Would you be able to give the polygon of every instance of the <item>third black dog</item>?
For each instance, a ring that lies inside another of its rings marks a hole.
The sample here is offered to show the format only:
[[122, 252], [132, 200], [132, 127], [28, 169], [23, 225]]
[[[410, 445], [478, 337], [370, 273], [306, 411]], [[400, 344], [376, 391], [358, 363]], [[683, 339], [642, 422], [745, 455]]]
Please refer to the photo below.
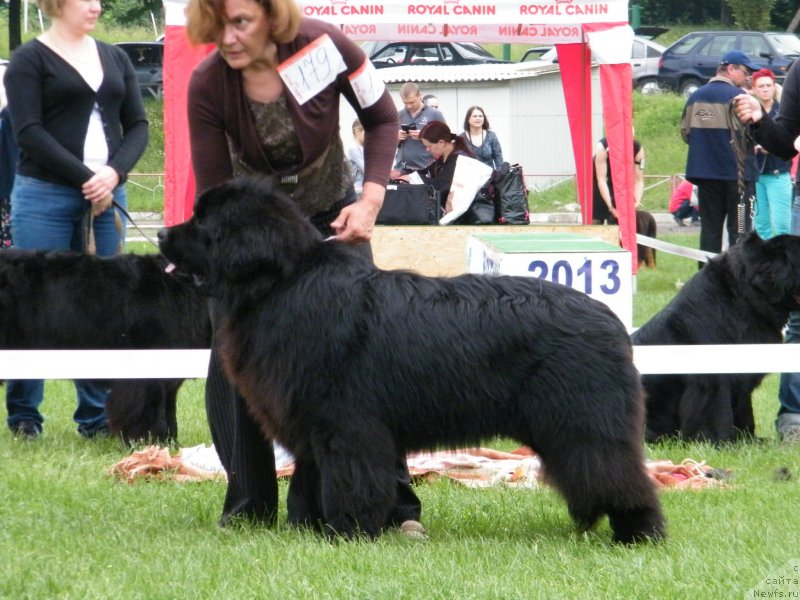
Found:
[[[800, 236], [783, 235], [764, 241], [753, 232], [724, 253], [711, 260], [687, 282], [667, 306], [632, 335], [634, 345], [766, 344], [782, 342], [782, 332], [790, 311], [800, 310]], [[722, 442], [751, 437], [755, 434], [751, 395], [765, 374], [677, 374], [645, 375], [643, 381], [647, 397], [646, 437], [650, 442], [666, 436]]]
[[[164, 273], [166, 261], [158, 255], [124, 255], [103, 259], [75, 253], [7, 250], [0, 253], [0, 349], [175, 349], [206, 348], [210, 347], [211, 331], [206, 302], [189, 278]], [[121, 379], [112, 382], [107, 408], [110, 429], [127, 441], [143, 438], [164, 442], [177, 437], [176, 396], [182, 380]]]

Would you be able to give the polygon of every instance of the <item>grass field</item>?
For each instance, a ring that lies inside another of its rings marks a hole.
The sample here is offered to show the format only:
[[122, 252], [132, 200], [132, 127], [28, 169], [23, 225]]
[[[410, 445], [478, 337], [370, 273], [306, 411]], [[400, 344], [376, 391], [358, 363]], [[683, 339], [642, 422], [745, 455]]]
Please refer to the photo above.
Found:
[[[76, 402], [70, 382], [49, 381], [43, 409], [47, 419], [44, 438], [32, 443], [12, 439], [4, 430], [0, 437], [0, 598], [128, 599], [307, 598], [377, 599], [700, 598], [754, 597], [750, 588], [799, 594], [796, 518], [791, 516], [798, 497], [799, 449], [776, 442], [773, 429], [777, 376], [771, 374], [755, 395], [757, 430], [763, 442], [715, 448], [705, 444], [660, 444], [647, 447], [648, 457], [678, 461], [689, 457], [732, 472], [727, 488], [698, 491], [668, 491], [661, 493], [670, 538], [664, 543], [630, 548], [613, 546], [606, 520], [589, 534], [574, 530], [561, 499], [547, 488], [535, 491], [501, 488], [470, 490], [445, 481], [417, 486], [430, 541], [417, 543], [392, 532], [375, 542], [328, 543], [313, 534], [287, 528], [283, 509], [277, 527], [222, 530], [216, 526], [225, 488], [220, 482], [191, 483], [159, 482], [125, 484], [107, 477], [107, 468], [129, 452], [114, 440], [82, 441], [70, 418]], [[660, 253], [657, 269], [640, 271], [634, 318], [639, 325], [673, 296], [676, 282], [688, 279], [696, 269], [693, 262]], [[184, 447], [211, 442], [203, 410], [203, 380], [186, 383], [179, 399], [180, 441]], [[696, 234], [664, 238], [696, 248]], [[513, 440], [488, 440], [485, 446], [512, 450]], [[777, 575], [796, 578], [787, 585], [775, 585]]]

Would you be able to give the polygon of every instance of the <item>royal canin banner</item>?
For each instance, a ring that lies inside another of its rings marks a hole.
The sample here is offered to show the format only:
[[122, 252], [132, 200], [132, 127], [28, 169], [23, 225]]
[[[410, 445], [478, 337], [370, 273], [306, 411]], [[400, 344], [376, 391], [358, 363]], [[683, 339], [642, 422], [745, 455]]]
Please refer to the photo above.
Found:
[[350, 0], [316, 0], [300, 3], [304, 15], [338, 24], [347, 35], [353, 39], [365, 41], [370, 40], [440, 41], [448, 38], [481, 42], [531, 43], [581, 43], [581, 24], [594, 22], [627, 22], [627, 0], [554, 0], [534, 3], [512, 2], [475, 2], [468, 0], [443, 0], [423, 2], [386, 0], [382, 2]]

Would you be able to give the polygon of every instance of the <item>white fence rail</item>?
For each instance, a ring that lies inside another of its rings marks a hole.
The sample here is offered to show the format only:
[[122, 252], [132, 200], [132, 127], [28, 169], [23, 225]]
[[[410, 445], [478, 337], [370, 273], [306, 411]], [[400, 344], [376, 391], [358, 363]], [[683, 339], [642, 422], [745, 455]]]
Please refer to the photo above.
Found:
[[[71, 379], [94, 378], [113, 379], [136, 378], [205, 378], [210, 352], [205, 349], [191, 350], [52, 350], [0, 351], [0, 379]], [[800, 372], [800, 344], [669, 346], [634, 346], [634, 363], [642, 374], [757, 373]]]

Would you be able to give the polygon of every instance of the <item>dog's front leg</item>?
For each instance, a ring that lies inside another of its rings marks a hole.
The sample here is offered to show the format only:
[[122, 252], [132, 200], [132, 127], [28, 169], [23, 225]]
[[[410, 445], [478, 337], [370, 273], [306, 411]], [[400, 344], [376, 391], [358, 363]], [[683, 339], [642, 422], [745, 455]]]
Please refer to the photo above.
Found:
[[684, 439], [691, 440], [709, 441], [715, 443], [730, 441], [734, 439], [733, 399], [732, 384], [729, 377], [721, 376], [693, 378], [687, 385], [679, 405], [680, 431]]
[[350, 538], [360, 535], [376, 538], [385, 526], [391, 511], [396, 503], [396, 465], [393, 438], [384, 431], [384, 435], [378, 434], [384, 428], [378, 423], [361, 423], [357, 430], [351, 429], [341, 430], [314, 444], [314, 455], [320, 472], [320, 503], [329, 535]]
[[287, 497], [288, 523], [297, 526], [309, 527], [320, 530], [324, 520], [323, 514], [319, 503], [320, 491], [320, 481], [318, 468], [313, 460], [296, 457], [294, 471], [291, 477]]

